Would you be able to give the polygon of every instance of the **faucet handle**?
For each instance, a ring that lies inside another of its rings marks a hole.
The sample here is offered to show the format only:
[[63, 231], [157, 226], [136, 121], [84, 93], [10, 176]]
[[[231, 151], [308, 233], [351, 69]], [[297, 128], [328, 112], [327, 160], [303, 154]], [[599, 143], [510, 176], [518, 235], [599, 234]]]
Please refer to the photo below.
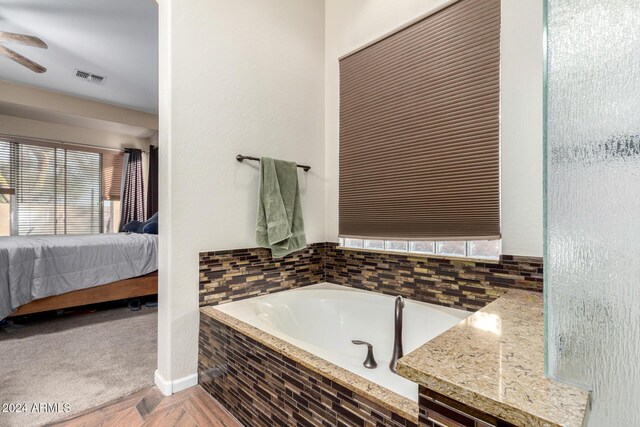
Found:
[[374, 369], [377, 367], [377, 363], [374, 357], [373, 352], [373, 346], [369, 343], [365, 341], [359, 340], [352, 340], [352, 343], [356, 345], [366, 345], [367, 347], [367, 355], [364, 362], [363, 361], [363, 366], [369, 369]]

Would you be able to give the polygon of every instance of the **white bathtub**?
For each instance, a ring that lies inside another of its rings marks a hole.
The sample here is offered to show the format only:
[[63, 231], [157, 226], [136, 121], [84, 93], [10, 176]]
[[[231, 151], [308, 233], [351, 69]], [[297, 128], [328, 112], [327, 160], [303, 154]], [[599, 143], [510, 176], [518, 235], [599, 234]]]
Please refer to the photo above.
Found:
[[[394, 315], [394, 297], [338, 285], [324, 283], [220, 305], [215, 308], [253, 326], [410, 399], [416, 401], [418, 397], [417, 384], [391, 372], [388, 367], [393, 347]], [[407, 354], [469, 316], [469, 312], [416, 301], [405, 300], [403, 327], [403, 352]], [[365, 346], [358, 346], [351, 343], [354, 338], [372, 343], [378, 368], [369, 370], [363, 366], [367, 350]]]

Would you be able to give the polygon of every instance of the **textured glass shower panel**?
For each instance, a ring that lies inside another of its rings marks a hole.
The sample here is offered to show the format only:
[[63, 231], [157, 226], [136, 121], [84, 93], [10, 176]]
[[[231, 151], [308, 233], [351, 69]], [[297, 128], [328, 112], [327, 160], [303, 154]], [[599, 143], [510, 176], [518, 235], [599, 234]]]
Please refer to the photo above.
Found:
[[636, 0], [549, 0], [547, 4], [548, 60], [547, 95], [547, 185], [546, 204], [547, 220], [545, 280], [547, 327], [547, 374], [558, 379], [587, 386], [593, 390], [593, 405], [589, 426], [640, 426], [640, 30], [640, 2]]

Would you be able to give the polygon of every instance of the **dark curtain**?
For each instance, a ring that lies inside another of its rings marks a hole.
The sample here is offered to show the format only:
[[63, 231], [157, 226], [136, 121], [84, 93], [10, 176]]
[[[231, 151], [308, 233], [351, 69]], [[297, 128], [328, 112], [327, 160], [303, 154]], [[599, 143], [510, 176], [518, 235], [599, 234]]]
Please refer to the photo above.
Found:
[[149, 168], [147, 192], [147, 218], [151, 218], [158, 210], [158, 147], [151, 145], [149, 153]]
[[121, 215], [119, 231], [123, 230], [124, 225], [134, 220], [145, 221], [144, 210], [144, 193], [142, 159], [142, 151], [139, 149], [125, 149], [125, 159], [123, 188], [121, 202]]

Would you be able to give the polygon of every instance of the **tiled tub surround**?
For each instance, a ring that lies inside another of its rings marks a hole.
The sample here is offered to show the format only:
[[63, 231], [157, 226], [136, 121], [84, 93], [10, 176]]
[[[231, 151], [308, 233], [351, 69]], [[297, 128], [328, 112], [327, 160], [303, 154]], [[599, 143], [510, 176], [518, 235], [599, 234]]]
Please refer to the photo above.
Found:
[[[418, 405], [414, 402], [404, 398], [284, 341], [249, 325], [212, 307], [201, 307], [199, 346], [199, 381], [202, 386], [240, 421], [247, 426], [269, 427], [274, 426], [307, 426], [416, 427], [418, 419]], [[376, 402], [364, 397], [363, 393], [374, 394], [379, 397]]]
[[283, 340], [243, 322], [213, 307], [201, 308], [199, 377], [203, 386], [241, 421], [252, 426], [290, 425], [321, 426], [437, 426], [434, 420], [444, 424], [474, 427], [499, 426], [581, 426], [588, 404], [588, 392], [544, 378], [543, 370], [543, 338], [542, 297], [540, 293], [513, 290], [401, 359], [398, 365], [399, 374], [419, 384], [419, 405], [328, 362]]
[[[440, 394], [489, 415], [519, 426], [581, 426], [588, 403], [588, 392], [544, 378], [544, 351], [543, 302], [541, 293], [512, 290], [460, 323], [401, 359], [398, 364], [398, 373], [420, 384], [421, 400], [421, 414], [426, 413], [426, 398], [429, 391]], [[421, 425], [431, 425], [422, 415]]]
[[421, 386], [419, 389], [419, 427], [463, 426], [466, 427], [514, 427], [514, 425], [491, 415], [460, 403], [440, 394], [434, 392]]
[[461, 258], [362, 250], [338, 247], [332, 243], [327, 243], [325, 247], [324, 260], [325, 281], [393, 295], [400, 295], [416, 300], [475, 311], [485, 306], [510, 289], [521, 289], [541, 292], [543, 285], [543, 264], [541, 258], [504, 255], [498, 260]]
[[199, 301], [201, 306], [218, 304], [283, 290], [324, 282], [324, 263], [325, 243], [310, 244], [307, 248], [280, 259], [272, 259], [270, 249], [260, 248], [239, 249], [210, 252], [203, 252], [199, 254]]
[[[415, 383], [395, 374], [388, 369], [392, 356], [394, 333], [394, 297], [339, 285], [323, 283], [216, 306], [217, 309], [245, 323], [283, 340], [297, 347], [409, 399], [417, 402], [418, 388]], [[469, 316], [469, 312], [436, 305], [406, 300], [403, 311], [403, 345], [405, 353], [414, 350]], [[366, 347], [352, 344], [353, 339], [363, 340], [371, 344], [379, 368], [369, 369], [362, 365], [367, 351]]]
[[541, 258], [504, 255], [498, 260], [487, 260], [361, 250], [338, 247], [336, 243], [316, 243], [303, 250], [281, 259], [272, 259], [269, 249], [255, 248], [200, 253], [200, 306], [218, 304], [321, 282], [329, 282], [392, 295], [402, 295], [411, 299], [474, 311], [483, 307], [511, 288], [542, 291], [542, 279], [543, 267]]
[[[391, 426], [414, 425], [418, 422], [418, 404], [328, 362], [319, 357], [211, 307], [202, 307], [201, 315], [199, 370], [202, 385], [241, 420], [249, 425], [362, 425]], [[515, 287], [539, 292], [522, 292], [540, 298], [542, 287], [542, 262], [540, 258], [502, 256], [499, 261], [357, 250], [337, 247], [335, 243], [318, 243], [282, 259], [272, 259], [268, 250], [261, 248], [200, 253], [200, 302], [201, 306], [216, 305], [326, 281], [392, 295], [400, 294], [411, 299], [475, 311], [485, 306]], [[429, 391], [415, 376], [421, 371], [403, 367], [402, 375], [421, 384], [421, 391]], [[475, 366], [475, 376], [482, 379], [483, 366]], [[490, 418], [502, 415], [487, 411], [485, 415]], [[484, 354], [471, 346], [472, 355]], [[543, 364], [541, 352], [536, 363]], [[464, 350], [464, 345], [459, 342], [456, 348]], [[547, 400], [544, 391], [540, 391], [540, 397]], [[430, 421], [423, 420], [423, 425], [433, 425]], [[515, 412], [527, 410], [515, 407]]]

